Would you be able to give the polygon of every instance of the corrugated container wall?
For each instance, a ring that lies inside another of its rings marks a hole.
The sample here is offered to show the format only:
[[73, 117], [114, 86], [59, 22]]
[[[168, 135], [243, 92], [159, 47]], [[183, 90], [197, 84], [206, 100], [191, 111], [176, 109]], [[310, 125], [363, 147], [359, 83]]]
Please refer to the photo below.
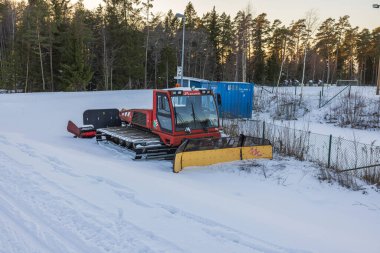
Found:
[[[231, 118], [251, 118], [252, 116], [254, 92], [254, 83], [237, 82], [215, 81], [209, 81], [207, 80], [189, 77], [183, 77], [183, 87], [190, 87], [212, 89], [216, 97], [216, 101], [220, 100], [221, 104], [218, 107], [220, 117]], [[178, 83], [180, 83], [180, 77], [175, 77]]]
[[218, 107], [220, 116], [227, 118], [252, 118], [253, 102], [254, 88], [254, 84], [250, 83], [236, 82], [225, 82], [222, 81], [218, 82], [211, 82], [203, 83], [202, 86], [204, 88], [212, 89], [215, 95], [217, 100], [220, 95], [221, 104]]

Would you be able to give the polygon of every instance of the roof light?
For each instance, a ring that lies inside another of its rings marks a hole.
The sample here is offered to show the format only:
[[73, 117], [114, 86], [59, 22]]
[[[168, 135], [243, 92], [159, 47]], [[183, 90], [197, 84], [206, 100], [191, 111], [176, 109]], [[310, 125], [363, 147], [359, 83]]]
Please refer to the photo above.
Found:
[[180, 90], [176, 91], [171, 91], [171, 94], [174, 95], [182, 95], [183, 93], [183, 91], [178, 91]]

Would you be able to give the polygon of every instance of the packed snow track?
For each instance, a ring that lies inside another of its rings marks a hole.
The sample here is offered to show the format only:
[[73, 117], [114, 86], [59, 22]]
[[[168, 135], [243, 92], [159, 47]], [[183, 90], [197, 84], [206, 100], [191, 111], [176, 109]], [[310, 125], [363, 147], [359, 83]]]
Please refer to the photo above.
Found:
[[0, 253], [63, 252], [103, 253], [108, 252], [166, 252], [170, 253], [183, 252], [255, 252], [281, 253], [320, 252], [380, 252], [380, 243], [378, 239], [380, 232], [380, 194], [369, 188], [366, 193], [349, 191], [338, 186], [319, 182], [316, 177], [318, 170], [314, 165], [285, 158], [257, 162], [251, 161], [237, 162], [201, 168], [190, 168], [179, 174], [173, 174], [170, 161], [134, 161], [123, 152], [97, 144], [95, 139], [75, 139], [65, 130], [67, 119], [81, 120], [81, 113], [87, 108], [143, 108], [151, 105], [151, 91], [121, 91], [117, 92], [14, 94], [0, 94]]

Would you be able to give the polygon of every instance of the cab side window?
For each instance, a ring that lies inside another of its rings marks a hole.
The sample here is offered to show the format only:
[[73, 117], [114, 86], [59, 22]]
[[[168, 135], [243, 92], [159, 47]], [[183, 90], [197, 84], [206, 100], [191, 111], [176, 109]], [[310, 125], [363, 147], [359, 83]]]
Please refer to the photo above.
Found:
[[166, 94], [158, 93], [157, 94], [157, 118], [160, 126], [162, 130], [170, 132], [172, 132], [172, 127], [171, 114], [170, 109], [169, 102], [168, 98]]

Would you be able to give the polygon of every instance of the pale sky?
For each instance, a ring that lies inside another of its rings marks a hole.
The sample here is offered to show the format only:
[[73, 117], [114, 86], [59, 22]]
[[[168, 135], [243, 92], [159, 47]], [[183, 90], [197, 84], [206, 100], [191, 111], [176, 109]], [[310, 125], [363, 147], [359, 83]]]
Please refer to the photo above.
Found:
[[[199, 0], [191, 0], [196, 11], [199, 16], [211, 10], [214, 5], [218, 13], [225, 12], [233, 17], [240, 10], [246, 10], [249, 4], [253, 14], [257, 15], [263, 12], [267, 13], [269, 20], [279, 19], [287, 25], [293, 20], [304, 18], [307, 11], [314, 9], [318, 12], [320, 22], [329, 17], [337, 19], [341, 16], [346, 15], [350, 16], [350, 22], [352, 26], [358, 26], [361, 28], [367, 28], [372, 29], [380, 26], [380, 9], [373, 9], [372, 4], [376, 3], [380, 4], [380, 0], [286, 0]], [[153, 0], [153, 13], [161, 12], [166, 13], [170, 8], [175, 13], [182, 13], [189, 0]], [[96, 7], [103, 0], [83, 0], [86, 6], [91, 9]]]

